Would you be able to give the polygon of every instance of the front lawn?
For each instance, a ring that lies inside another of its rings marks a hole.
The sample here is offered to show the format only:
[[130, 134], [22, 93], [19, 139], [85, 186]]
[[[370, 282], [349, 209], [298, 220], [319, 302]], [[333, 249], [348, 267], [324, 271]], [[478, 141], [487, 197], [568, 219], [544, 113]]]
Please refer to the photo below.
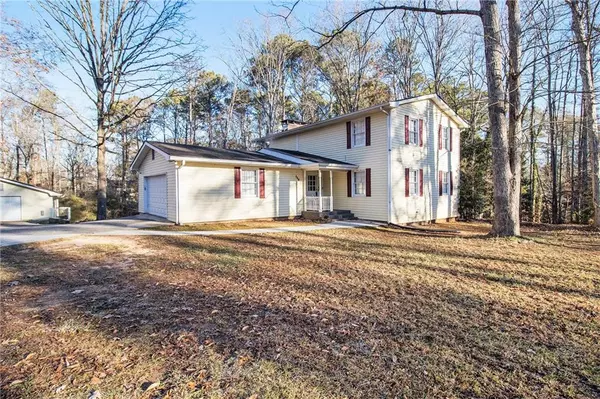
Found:
[[94, 391], [105, 398], [473, 398], [588, 398], [600, 396], [600, 235], [581, 228], [525, 228], [528, 239], [491, 239], [484, 236], [487, 225], [453, 223], [443, 227], [464, 231], [460, 236], [391, 229], [342, 229], [252, 236], [82, 237], [2, 250], [2, 319], [0, 327], [0, 398], [85, 397]]
[[229, 230], [242, 230], [266, 228], [292, 227], [297, 226], [307, 226], [322, 223], [324, 221], [314, 221], [295, 219], [288, 220], [260, 220], [240, 221], [222, 222], [198, 223], [179, 225], [169, 225], [152, 227], [146, 229], [151, 230], [174, 231], [206, 231]]

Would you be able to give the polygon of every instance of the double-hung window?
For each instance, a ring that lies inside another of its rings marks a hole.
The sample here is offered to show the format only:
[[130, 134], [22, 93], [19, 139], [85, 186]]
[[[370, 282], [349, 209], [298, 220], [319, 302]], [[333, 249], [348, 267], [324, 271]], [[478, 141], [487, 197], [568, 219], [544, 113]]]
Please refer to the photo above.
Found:
[[418, 196], [419, 194], [419, 170], [413, 169], [411, 169], [409, 173], [409, 192], [411, 196]]
[[254, 169], [241, 169], [241, 191], [242, 197], [258, 197], [258, 171]]
[[365, 119], [358, 120], [352, 121], [352, 147], [356, 147], [365, 146], [366, 134]]
[[409, 143], [415, 145], [419, 145], [419, 120], [417, 119], [410, 118], [409, 123]]
[[354, 172], [353, 191], [353, 195], [356, 196], [365, 196], [366, 194], [366, 172], [367, 171], [363, 170], [362, 171], [358, 171]]
[[442, 194], [445, 195], [449, 195], [450, 193], [450, 172], [442, 172]]
[[450, 127], [444, 127], [442, 133], [442, 137], [443, 149], [449, 150], [450, 148]]

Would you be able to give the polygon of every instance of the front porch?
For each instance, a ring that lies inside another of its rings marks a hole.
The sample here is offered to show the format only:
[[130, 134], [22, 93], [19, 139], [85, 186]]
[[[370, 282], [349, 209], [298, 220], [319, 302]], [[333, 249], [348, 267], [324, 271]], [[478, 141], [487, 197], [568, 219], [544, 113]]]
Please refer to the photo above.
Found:
[[[303, 218], [312, 220], [317, 219], [348, 220], [356, 219], [350, 210], [340, 210], [334, 208], [334, 170], [339, 171], [338, 169], [320, 169], [315, 170], [304, 170], [304, 177], [305, 185], [304, 208], [302, 214]], [[337, 179], [341, 175], [337, 172]]]
[[304, 211], [331, 212], [334, 210], [333, 190], [333, 170], [328, 170], [324, 172], [320, 169], [314, 171], [304, 170], [305, 194], [304, 199]]

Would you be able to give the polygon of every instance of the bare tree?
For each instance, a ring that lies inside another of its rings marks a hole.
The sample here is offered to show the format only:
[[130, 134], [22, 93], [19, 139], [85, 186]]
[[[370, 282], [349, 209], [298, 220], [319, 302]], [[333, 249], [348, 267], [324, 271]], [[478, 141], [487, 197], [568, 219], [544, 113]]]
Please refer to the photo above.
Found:
[[570, 8], [572, 16], [572, 29], [576, 40], [579, 57], [579, 70], [582, 87], [582, 102], [583, 126], [589, 145], [589, 150], [592, 162], [592, 187], [594, 211], [594, 226], [600, 229], [600, 139], [597, 125], [594, 80], [594, 63], [592, 55], [592, 31], [594, 27], [594, 19], [600, 3], [587, 0], [565, 0]]
[[[193, 50], [191, 38], [181, 31], [185, 18], [186, 0], [162, 0], [158, 2], [123, 0], [102, 0], [95, 2], [88, 0], [40, 0], [39, 5], [43, 11], [40, 15], [46, 35], [59, 53], [61, 59], [68, 67], [61, 73], [76, 86], [95, 107], [95, 137], [97, 176], [97, 219], [106, 219], [107, 180], [106, 163], [107, 141], [118, 126], [137, 113], [139, 108], [146, 108], [148, 101], [156, 101], [183, 77], [176, 68], [191, 58]], [[127, 113], [117, 118], [111, 118], [115, 104], [124, 99], [135, 95], [138, 100]]]

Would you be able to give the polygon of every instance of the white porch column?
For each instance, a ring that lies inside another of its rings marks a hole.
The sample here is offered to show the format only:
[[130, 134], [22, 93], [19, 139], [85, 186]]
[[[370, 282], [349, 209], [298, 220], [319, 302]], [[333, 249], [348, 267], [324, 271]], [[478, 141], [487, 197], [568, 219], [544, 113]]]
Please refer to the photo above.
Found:
[[307, 211], [307, 173], [305, 169], [303, 171], [303, 205], [304, 211]]
[[318, 170], [319, 186], [318, 184], [319, 199], [319, 212], [322, 212], [323, 208], [322, 197], [322, 173], [320, 169]]
[[329, 172], [330, 190], [330, 209], [328, 210], [332, 211], [334, 210], [333, 207], [333, 173], [331, 169]]

